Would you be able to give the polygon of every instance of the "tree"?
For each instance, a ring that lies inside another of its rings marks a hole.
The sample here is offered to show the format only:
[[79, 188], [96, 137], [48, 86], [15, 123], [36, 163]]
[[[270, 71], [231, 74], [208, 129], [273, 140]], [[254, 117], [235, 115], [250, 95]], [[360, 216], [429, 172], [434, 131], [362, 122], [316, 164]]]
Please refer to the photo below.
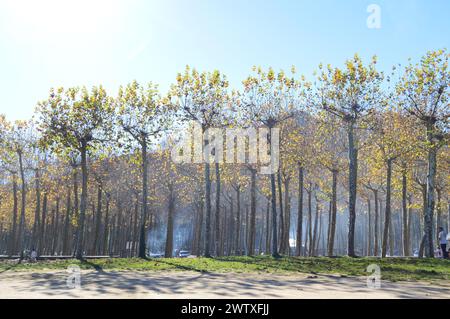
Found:
[[336, 118], [334, 118], [329, 114], [325, 114], [321, 113], [318, 118], [318, 122], [314, 133], [315, 137], [314, 150], [315, 158], [317, 158], [319, 163], [330, 172], [332, 176], [330, 217], [329, 218], [328, 245], [327, 249], [328, 256], [333, 256], [336, 230], [337, 212], [337, 190], [339, 173], [344, 170], [344, 160], [345, 146], [343, 145], [345, 140], [345, 130], [339, 127]]
[[117, 122], [126, 134], [124, 137], [128, 140], [129, 145], [133, 142], [137, 143], [140, 148], [141, 154], [142, 196], [142, 207], [140, 231], [139, 242], [139, 258], [146, 258], [146, 224], [148, 212], [148, 151], [150, 144], [156, 142], [156, 140], [162, 133], [168, 129], [171, 119], [167, 102], [159, 96], [157, 86], [151, 83], [145, 88], [135, 81], [124, 88], [120, 87], [118, 98], [116, 99], [117, 109]]
[[443, 145], [448, 142], [448, 137], [450, 110], [449, 98], [450, 96], [450, 70], [448, 65], [450, 56], [446, 50], [429, 51], [417, 64], [407, 66], [403, 75], [398, 84], [397, 89], [402, 107], [410, 114], [418, 120], [426, 129], [426, 144], [428, 156], [427, 160], [428, 164], [426, 205], [424, 217], [424, 244], [426, 257], [430, 258], [434, 258], [433, 233], [433, 217], [435, 205], [435, 184], [437, 168], [437, 153], [439, 148]]
[[[391, 222], [391, 210], [393, 165], [398, 158], [411, 152], [414, 143], [408, 144], [410, 137], [414, 135], [411, 129], [413, 128], [404, 116], [399, 112], [395, 110], [386, 110], [385, 112], [373, 114], [373, 128], [375, 132], [372, 139], [378, 147], [378, 155], [381, 161], [386, 167], [386, 203], [382, 247], [382, 258], [386, 258], [389, 229]], [[391, 255], [394, 253], [391, 251]]]
[[[302, 83], [294, 78], [295, 68], [291, 70], [292, 76], [290, 77], [280, 70], [277, 75], [271, 67], [266, 72], [259, 68], [253, 67], [254, 76], [249, 76], [244, 82], [244, 95], [242, 101], [243, 110], [248, 123], [255, 125], [258, 127], [263, 126], [269, 129], [268, 142], [272, 164], [275, 156], [279, 156], [273, 148], [275, 141], [272, 140], [274, 130], [279, 124], [292, 117], [293, 111], [299, 108], [301, 100], [301, 93]], [[279, 258], [278, 247], [276, 197], [276, 184], [275, 175], [279, 171], [279, 167], [271, 167], [272, 169], [270, 176], [271, 184], [272, 226], [272, 255]]]
[[[208, 130], [217, 126], [221, 126], [226, 122], [225, 113], [224, 111], [227, 105], [228, 95], [228, 82], [225, 76], [218, 71], [200, 73], [194, 69], [186, 67], [185, 72], [177, 74], [177, 80], [176, 84], [172, 85], [170, 94], [173, 104], [177, 109], [182, 121], [192, 121], [200, 125], [202, 137], [198, 136], [194, 138], [201, 138], [204, 149], [204, 163], [206, 214], [205, 249], [204, 253], [205, 257], [211, 257], [211, 178], [210, 174], [211, 154], [212, 149], [210, 147], [211, 139]], [[221, 160], [216, 156], [216, 162]]]
[[75, 88], [51, 90], [49, 98], [38, 105], [39, 119], [39, 130], [41, 131], [44, 143], [58, 153], [65, 149], [78, 152], [81, 158], [82, 182], [82, 186], [76, 245], [76, 256], [79, 260], [83, 258], [84, 248], [83, 239], [88, 197], [88, 153], [93, 151], [110, 140], [113, 130], [111, 129], [112, 119], [112, 104], [104, 89], [101, 87], [93, 87], [90, 92], [85, 88]]
[[358, 174], [358, 135], [356, 130], [364, 126], [363, 122], [366, 116], [380, 103], [381, 85], [384, 75], [376, 70], [377, 57], [373, 57], [372, 61], [366, 67], [358, 55], [355, 55], [353, 59], [347, 60], [345, 69], [333, 68], [329, 65], [325, 71], [321, 65], [319, 66], [320, 72], [318, 79], [317, 98], [317, 102], [323, 109], [340, 118], [347, 131], [349, 167], [349, 200], [348, 245], [347, 252], [350, 257], [356, 256], [355, 251], [355, 235], [356, 213], [357, 186]]

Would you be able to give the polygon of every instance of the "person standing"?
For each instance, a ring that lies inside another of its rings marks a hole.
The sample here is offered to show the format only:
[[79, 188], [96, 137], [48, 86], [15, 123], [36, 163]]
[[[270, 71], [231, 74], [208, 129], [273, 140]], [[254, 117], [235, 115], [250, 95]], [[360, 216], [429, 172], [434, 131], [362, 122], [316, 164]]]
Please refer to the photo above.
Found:
[[446, 259], [448, 258], [447, 245], [447, 234], [444, 230], [443, 227], [439, 227], [439, 241], [442, 252], [442, 256], [445, 260]]
[[30, 259], [32, 263], [36, 262], [37, 260], [37, 253], [35, 249], [33, 248], [30, 255]]

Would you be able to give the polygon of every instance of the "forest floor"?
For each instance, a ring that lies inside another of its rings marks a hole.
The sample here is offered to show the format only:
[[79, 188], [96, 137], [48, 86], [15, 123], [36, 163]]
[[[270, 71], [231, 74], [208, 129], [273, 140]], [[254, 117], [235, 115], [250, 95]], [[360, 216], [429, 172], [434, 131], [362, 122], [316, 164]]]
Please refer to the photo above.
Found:
[[119, 258], [109, 259], [97, 259], [82, 261], [71, 259], [67, 260], [41, 261], [34, 263], [17, 263], [17, 261], [0, 261], [0, 274], [4, 272], [29, 272], [45, 270], [64, 270], [71, 265], [78, 265], [81, 270], [114, 271], [191, 271], [201, 273], [252, 273], [261, 274], [265, 273], [287, 275], [301, 274], [326, 275], [331, 274], [345, 276], [368, 276], [367, 267], [373, 264], [380, 266], [382, 279], [393, 282], [400, 281], [415, 281], [450, 282], [450, 260], [436, 259], [401, 258], [349, 258], [345, 257], [335, 258], [328, 258], [324, 257], [312, 258], [285, 257], [277, 259], [267, 256], [258, 256], [252, 257], [236, 256], [234, 257], [198, 258], [150, 259], [146, 260], [136, 258], [124, 259]]

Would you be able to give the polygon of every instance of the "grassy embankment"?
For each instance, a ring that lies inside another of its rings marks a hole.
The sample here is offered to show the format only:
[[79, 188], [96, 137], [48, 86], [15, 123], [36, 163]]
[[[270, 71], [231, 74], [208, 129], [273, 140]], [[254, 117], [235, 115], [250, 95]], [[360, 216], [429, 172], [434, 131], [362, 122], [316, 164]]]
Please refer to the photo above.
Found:
[[376, 258], [303, 258], [287, 257], [276, 259], [266, 256], [258, 256], [256, 257], [228, 257], [214, 258], [154, 259], [144, 260], [135, 258], [131, 259], [103, 259], [83, 261], [74, 260], [42, 261], [33, 264], [27, 263], [0, 262], [0, 272], [15, 271], [65, 270], [69, 265], [78, 265], [83, 270], [128, 271], [183, 271], [210, 272], [263, 273], [293, 274], [297, 273], [316, 274], [335, 274], [345, 276], [368, 276], [366, 270], [368, 265], [373, 264], [379, 265], [381, 269], [382, 279], [393, 281], [409, 280], [432, 281], [450, 281], [450, 261], [439, 259], [395, 258], [380, 259]]

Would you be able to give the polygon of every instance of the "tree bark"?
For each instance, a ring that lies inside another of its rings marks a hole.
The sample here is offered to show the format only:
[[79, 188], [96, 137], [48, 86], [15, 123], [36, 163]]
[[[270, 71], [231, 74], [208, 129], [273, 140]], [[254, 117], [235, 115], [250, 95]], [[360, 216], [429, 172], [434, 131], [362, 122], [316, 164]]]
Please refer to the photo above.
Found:
[[410, 254], [409, 242], [408, 225], [408, 218], [407, 197], [407, 174], [406, 169], [402, 169], [402, 211], [403, 233], [403, 256], [409, 256]]
[[204, 256], [209, 258], [210, 257], [211, 257], [210, 247], [211, 233], [211, 186], [210, 171], [210, 167], [209, 158], [208, 160], [205, 164], [205, 193], [206, 199], [206, 216], [205, 239], [205, 247]]
[[[78, 220], [79, 216], [79, 204], [78, 183], [78, 171], [76, 165], [73, 165], [72, 170], [73, 185], [74, 199], [74, 208], [73, 213], [74, 215]], [[73, 250], [73, 254], [75, 255], [77, 250], [77, 241], [79, 229], [78, 226], [75, 231], [75, 246]]]
[[334, 244], [336, 227], [337, 205], [337, 183], [338, 171], [333, 169], [332, 174], [332, 180], [333, 178], [332, 185], [332, 198], [331, 217], [329, 235], [328, 252], [328, 256], [333, 256], [334, 250]]
[[[106, 195], [105, 222], [104, 220], [103, 235], [103, 255], [107, 255], [108, 251], [108, 239], [109, 233], [110, 215], [110, 195], [108, 192]], [[133, 239], [134, 250], [132, 251], [136, 252], [136, 247], [135, 247], [137, 240], [137, 226], [138, 204], [138, 199], [136, 199], [135, 216], [134, 241]]]
[[251, 205], [250, 226], [248, 254], [250, 255], [254, 255], [255, 251], [256, 226], [256, 170], [251, 169]]
[[24, 243], [25, 222], [26, 210], [26, 187], [25, 172], [23, 162], [23, 156], [22, 152], [18, 152], [19, 162], [19, 168], [21, 179], [21, 210], [19, 223], [19, 227], [17, 239], [18, 243], [19, 251], [21, 258], [23, 257]]
[[279, 236], [280, 246], [279, 248], [281, 253], [285, 253], [285, 242], [284, 244], [285, 228], [283, 203], [282, 184], [281, 175], [281, 171], [279, 170], [277, 174], [278, 195], [279, 199], [279, 206], [280, 210], [279, 214], [280, 218], [280, 223], [279, 225], [280, 229]]
[[435, 125], [434, 120], [430, 120], [427, 124], [427, 141], [430, 146], [428, 152], [428, 163], [427, 186], [427, 198], [425, 214], [424, 219], [424, 240], [425, 254], [427, 258], [434, 258], [433, 235], [433, 218], [435, 203], [434, 193], [435, 191], [435, 182], [437, 166], [437, 152], [435, 144], [433, 140], [434, 135]]
[[200, 256], [201, 252], [201, 244], [203, 225], [204, 206], [204, 202], [203, 197], [201, 197], [199, 202], [198, 209], [198, 222], [196, 236], [196, 240], [195, 253], [193, 253], [197, 256]]
[[96, 255], [100, 253], [100, 236], [102, 217], [102, 189], [101, 185], [98, 185], [97, 190], [97, 205], [96, 218], [94, 238], [93, 245], [93, 254]]
[[44, 194], [42, 208], [41, 228], [40, 229], [38, 251], [38, 255], [40, 255], [44, 254], [46, 247], [46, 242], [45, 244], [46, 236], [46, 228], [48, 199], [48, 194], [45, 192]]
[[146, 243], [147, 239], [146, 236], [146, 226], [148, 207], [148, 170], [147, 147], [147, 143], [144, 139], [141, 144], [142, 152], [142, 177], [143, 181], [142, 186], [142, 210], [140, 230], [139, 245], [139, 249], [138, 258], [146, 258]]
[[375, 213], [374, 228], [374, 256], [378, 256], [379, 254], [379, 207], [378, 194], [378, 190], [373, 190], [374, 196]]
[[320, 208], [319, 207], [319, 202], [316, 194], [315, 200], [316, 204], [315, 217], [314, 222], [314, 226], [312, 243], [311, 248], [312, 252], [312, 256], [316, 256], [317, 238], [318, 225], [319, 213]]
[[173, 257], [173, 247], [174, 225], [174, 193], [173, 186], [169, 184], [169, 191], [168, 210], [167, 231], [166, 237], [165, 256], [166, 258], [170, 258]]
[[52, 249], [52, 255], [56, 253], [57, 255], [58, 253], [59, 239], [59, 226], [60, 206], [60, 199], [61, 198], [57, 197], [56, 202], [56, 208], [54, 212], [54, 219], [52, 237], [52, 241], [51, 245]]
[[[388, 239], [389, 230], [391, 219], [391, 190], [392, 168], [392, 164], [393, 160], [388, 158], [387, 163], [387, 169], [386, 192], [386, 205], [385, 212], [384, 227], [382, 247], [382, 258], [385, 258], [387, 254], [387, 246], [389, 238]], [[390, 253], [392, 254], [392, 250]]]
[[231, 196], [230, 213], [230, 222], [228, 234], [227, 254], [229, 256], [231, 256], [234, 250], [234, 246], [233, 248], [234, 243], [235, 225], [234, 208], [234, 204], [233, 199]]
[[40, 228], [40, 217], [41, 211], [40, 213], [41, 205], [41, 199], [40, 180], [39, 169], [35, 169], [35, 182], [36, 202], [35, 213], [34, 217], [32, 241], [32, 249], [37, 249], [38, 238], [39, 236], [38, 231]]
[[220, 237], [220, 203], [221, 183], [220, 168], [219, 163], [215, 163], [216, 186], [215, 217], [215, 252], [216, 256], [221, 256], [221, 252], [220, 245], [221, 244]]
[[284, 229], [284, 235], [283, 239], [284, 245], [284, 249], [283, 253], [289, 255], [290, 255], [290, 241], [289, 243], [290, 235], [290, 211], [291, 207], [290, 200], [290, 180], [289, 178], [285, 180], [284, 185], [285, 190], [284, 197], [285, 203], [284, 208], [285, 206]]
[[271, 203], [269, 199], [267, 200], [266, 217], [266, 228], [265, 226], [266, 235], [265, 240], [266, 238], [265, 247], [265, 254], [268, 255], [270, 254], [270, 211]]
[[277, 231], [277, 221], [276, 200], [276, 185], [275, 174], [272, 173], [270, 176], [271, 180], [271, 195], [272, 217], [272, 256], [276, 258], [280, 257], [279, 256], [278, 250]]
[[235, 247], [235, 254], [240, 255], [241, 253], [241, 217], [240, 210], [241, 212], [240, 192], [240, 186], [237, 186], [236, 189], [237, 204], [236, 213], [236, 228]]
[[84, 238], [84, 227], [86, 211], [87, 206], [88, 194], [87, 195], [88, 187], [88, 180], [87, 157], [87, 145], [83, 142], [81, 150], [81, 157], [82, 179], [82, 188], [80, 208], [80, 212], [78, 220], [78, 228], [77, 249], [76, 258], [81, 260], [83, 258], [84, 250], [83, 242]]
[[372, 256], [372, 228], [371, 209], [371, 203], [369, 195], [367, 199], [368, 213], [368, 228], [367, 247], [367, 254], [368, 256]]
[[70, 235], [71, 209], [71, 190], [68, 186], [67, 190], [66, 203], [66, 213], [64, 222], [63, 241], [62, 253], [67, 256], [69, 252], [68, 246], [69, 248]]
[[298, 184], [299, 191], [298, 192], [298, 208], [297, 223], [296, 246], [296, 255], [301, 257], [302, 253], [302, 239], [303, 233], [302, 235], [303, 227], [303, 207], [304, 185], [304, 171], [303, 167], [299, 164], [298, 171], [299, 171]]
[[348, 256], [352, 257], [356, 257], [355, 250], [355, 244], [354, 246], [355, 238], [356, 210], [357, 184], [358, 156], [358, 151], [356, 147], [354, 132], [354, 127], [355, 123], [353, 119], [348, 122], [348, 133], [349, 155], [349, 218], [348, 227], [349, 225], [348, 234], [348, 246], [347, 250]]
[[312, 219], [312, 194], [313, 192], [312, 187], [310, 184], [310, 188], [308, 191], [308, 240], [309, 244], [308, 251], [308, 256], [312, 257], [313, 232]]
[[9, 255], [11, 256], [15, 254], [17, 250], [17, 230], [18, 208], [18, 197], [17, 192], [18, 194], [17, 185], [17, 174], [13, 172], [12, 176], [13, 182], [12, 180], [13, 192], [13, 213], [12, 230], [10, 238], [9, 251]]
[[436, 240], [439, 241], [439, 237], [438, 239], [439, 233], [439, 228], [442, 227], [443, 227], [442, 222], [442, 201], [441, 203], [442, 192], [440, 188], [436, 188], [437, 198], [437, 203], [436, 208], [437, 216], [436, 221], [437, 219], [436, 228]]

